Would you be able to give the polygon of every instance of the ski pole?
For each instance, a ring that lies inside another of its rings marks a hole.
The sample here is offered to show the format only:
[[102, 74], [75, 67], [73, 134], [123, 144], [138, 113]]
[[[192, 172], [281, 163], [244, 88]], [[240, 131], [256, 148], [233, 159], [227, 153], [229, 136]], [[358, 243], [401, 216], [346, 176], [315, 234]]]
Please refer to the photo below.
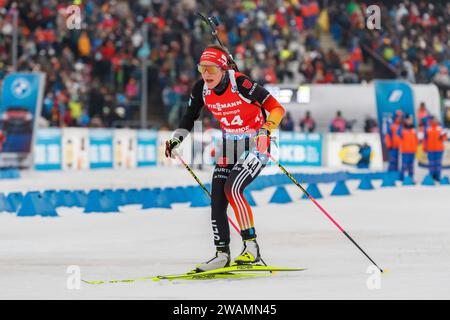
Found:
[[268, 157], [275, 162], [284, 174], [297, 186], [298, 186], [305, 195], [320, 209], [322, 213], [326, 215], [329, 219], [347, 238], [366, 256], [380, 271], [382, 273], [385, 271], [379, 267], [369, 256], [356, 242], [327, 212], [307, 191], [301, 184], [297, 182], [293, 176], [278, 162], [271, 154], [267, 152]]
[[[190, 167], [177, 152], [173, 152], [175, 155], [180, 161], [187, 170], [196, 181], [199, 185], [208, 195], [211, 199], [211, 194], [209, 191], [203, 184]], [[238, 234], [240, 234], [240, 230], [239, 229], [235, 224], [231, 218], [227, 215], [228, 220], [230, 223], [234, 228]]]
[[214, 16], [210, 16], [206, 17], [199, 12], [197, 12], [197, 15], [210, 27], [211, 31], [212, 34], [219, 44], [224, 50], [228, 52], [227, 56], [230, 64], [235, 71], [239, 72], [237, 65], [234, 60], [231, 54], [226, 48], [220, 39], [217, 32], [216, 27], [219, 26], [219, 22], [217, 18]]

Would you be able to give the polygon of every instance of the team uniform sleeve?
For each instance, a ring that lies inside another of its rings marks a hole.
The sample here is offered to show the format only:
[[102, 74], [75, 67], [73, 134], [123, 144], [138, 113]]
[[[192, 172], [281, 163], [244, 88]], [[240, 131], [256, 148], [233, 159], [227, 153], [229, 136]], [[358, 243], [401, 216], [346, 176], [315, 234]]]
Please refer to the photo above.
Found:
[[272, 95], [265, 88], [247, 77], [248, 76], [241, 75], [237, 77], [236, 82], [240, 94], [244, 97], [252, 101], [252, 102], [256, 102], [261, 105]]
[[204, 81], [201, 79], [195, 83], [191, 91], [190, 97], [187, 108], [179, 124], [178, 129], [175, 130], [172, 136], [181, 140], [182, 141], [188, 134], [192, 130], [194, 123], [199, 117], [202, 109], [204, 105], [203, 96], [203, 91]]
[[252, 101], [253, 102], [257, 102], [261, 107], [269, 112], [269, 114], [263, 127], [271, 131], [279, 126], [283, 117], [285, 113], [285, 110], [277, 100], [262, 86], [245, 76], [239, 76], [236, 80], [239, 92], [244, 97]]

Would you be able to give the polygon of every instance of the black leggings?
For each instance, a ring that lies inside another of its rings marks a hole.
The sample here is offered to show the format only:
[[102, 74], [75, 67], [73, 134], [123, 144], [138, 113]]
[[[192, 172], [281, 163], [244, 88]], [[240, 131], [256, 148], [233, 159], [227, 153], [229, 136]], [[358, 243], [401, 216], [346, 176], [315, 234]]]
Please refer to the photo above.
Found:
[[224, 140], [224, 145], [222, 151], [217, 160], [212, 179], [212, 184], [211, 219], [214, 238], [214, 242], [216, 246], [228, 246], [230, 242], [230, 232], [227, 214], [228, 203], [232, 206], [241, 231], [241, 235], [243, 240], [251, 239], [256, 237], [252, 212], [251, 208], [243, 194], [246, 187], [255, 179], [265, 166], [267, 162], [267, 156], [260, 155], [254, 151], [254, 142], [247, 137], [246, 139], [231, 141]]

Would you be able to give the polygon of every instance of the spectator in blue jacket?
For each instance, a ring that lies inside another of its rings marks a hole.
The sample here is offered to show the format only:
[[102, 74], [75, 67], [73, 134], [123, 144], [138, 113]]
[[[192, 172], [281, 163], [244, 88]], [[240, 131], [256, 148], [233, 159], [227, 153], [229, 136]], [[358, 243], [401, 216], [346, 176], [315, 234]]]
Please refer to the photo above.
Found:
[[360, 147], [359, 153], [361, 157], [357, 164], [357, 167], [362, 169], [366, 169], [369, 168], [371, 159], [371, 155], [372, 153], [370, 145], [368, 145], [365, 141]]

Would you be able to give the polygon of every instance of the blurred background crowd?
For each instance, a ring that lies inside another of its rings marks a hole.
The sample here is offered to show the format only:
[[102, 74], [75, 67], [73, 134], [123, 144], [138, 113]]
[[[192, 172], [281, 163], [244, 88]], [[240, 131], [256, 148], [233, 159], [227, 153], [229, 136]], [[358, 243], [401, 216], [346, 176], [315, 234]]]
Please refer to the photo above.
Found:
[[[281, 0], [273, 1], [251, 0], [205, 1], [183, 0], [143, 0], [129, 1], [107, 0], [65, 1], [50, 0], [20, 1], [0, 0], [0, 80], [12, 70], [13, 12], [18, 12], [18, 50], [17, 71], [42, 71], [46, 73], [46, 88], [42, 113], [44, 126], [136, 126], [142, 97], [141, 79], [143, 70], [147, 70], [148, 78], [147, 94], [150, 117], [171, 128], [175, 126], [186, 105], [192, 84], [198, 77], [195, 67], [203, 48], [213, 41], [209, 29], [196, 15], [197, 10], [220, 17], [219, 36], [232, 53], [240, 70], [262, 84], [285, 83], [359, 83], [376, 78], [402, 78], [413, 83], [437, 83], [442, 93], [444, 123], [450, 127], [450, 62], [449, 57], [450, 3], [407, 0], [375, 3], [381, 7], [383, 26], [380, 30], [367, 30], [364, 14], [369, 3], [350, 1]], [[298, 128], [304, 131], [314, 131], [315, 125], [312, 116], [306, 114], [302, 119], [286, 119], [282, 125], [287, 129]], [[78, 5], [82, 11], [81, 29], [67, 28], [68, 9], [69, 5]], [[368, 133], [376, 127], [375, 119], [367, 119]], [[351, 123], [342, 127], [351, 131]]]

